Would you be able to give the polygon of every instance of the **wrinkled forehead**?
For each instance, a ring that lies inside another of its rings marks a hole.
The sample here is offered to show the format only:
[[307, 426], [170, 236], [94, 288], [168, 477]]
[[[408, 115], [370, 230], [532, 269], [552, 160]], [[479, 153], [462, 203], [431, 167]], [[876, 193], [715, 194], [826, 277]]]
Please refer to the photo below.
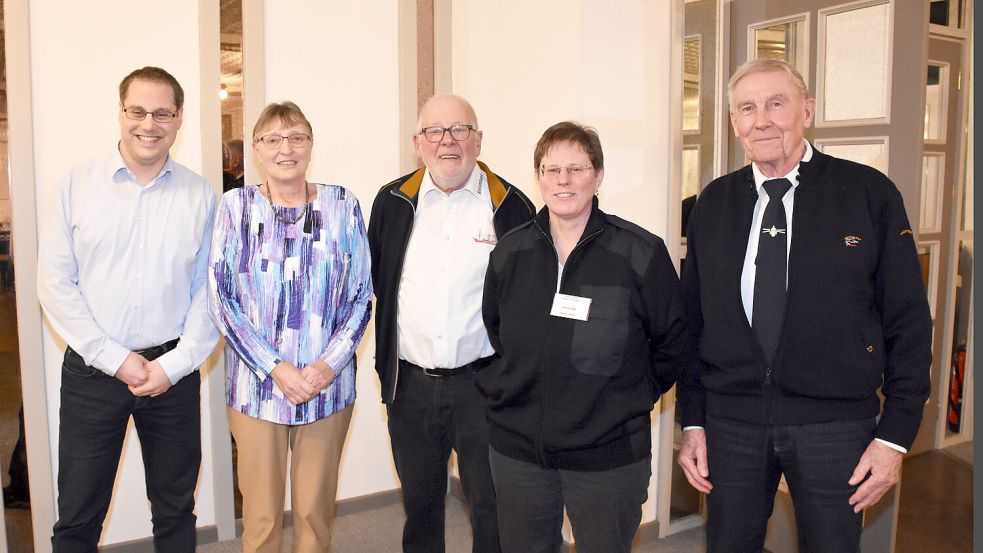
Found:
[[774, 98], [781, 98], [793, 100], [806, 100], [807, 91], [801, 90], [791, 76], [780, 70], [769, 70], [751, 73], [743, 77], [734, 84], [729, 100], [732, 107], [744, 103], [756, 101], [764, 101]]

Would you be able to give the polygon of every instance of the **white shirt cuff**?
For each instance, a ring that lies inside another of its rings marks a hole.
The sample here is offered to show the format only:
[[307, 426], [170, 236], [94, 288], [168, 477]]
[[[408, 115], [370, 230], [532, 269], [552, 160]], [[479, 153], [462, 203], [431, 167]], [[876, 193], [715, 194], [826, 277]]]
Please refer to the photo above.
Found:
[[890, 448], [900, 452], [903, 454], [906, 454], [908, 450], [907, 449], [890, 442], [884, 440], [879, 438], [875, 438], [875, 442], [876, 441]]

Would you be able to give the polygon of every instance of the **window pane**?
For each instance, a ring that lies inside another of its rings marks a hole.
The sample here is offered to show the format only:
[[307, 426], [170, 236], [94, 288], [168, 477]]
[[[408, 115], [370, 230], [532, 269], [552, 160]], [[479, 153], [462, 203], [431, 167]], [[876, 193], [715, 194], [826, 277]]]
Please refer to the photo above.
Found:
[[687, 38], [684, 43], [684, 49], [683, 82], [684, 86], [683, 97], [683, 131], [700, 131], [700, 73], [701, 41], [700, 36]]
[[928, 153], [923, 156], [923, 171], [921, 189], [921, 207], [919, 220], [920, 230], [924, 232], [941, 232], [941, 214], [943, 182], [945, 158], [943, 153]]
[[924, 140], [939, 143], [944, 143], [946, 134], [946, 116], [948, 76], [949, 66], [945, 64], [929, 64], [927, 70], [926, 100], [924, 130]]
[[886, 118], [888, 114], [890, 63], [891, 56], [888, 48], [889, 18], [889, 7], [886, 3], [821, 16], [825, 22], [824, 34], [820, 38], [823, 42], [824, 58], [819, 60], [823, 77], [822, 105], [823, 121], [830, 122]]

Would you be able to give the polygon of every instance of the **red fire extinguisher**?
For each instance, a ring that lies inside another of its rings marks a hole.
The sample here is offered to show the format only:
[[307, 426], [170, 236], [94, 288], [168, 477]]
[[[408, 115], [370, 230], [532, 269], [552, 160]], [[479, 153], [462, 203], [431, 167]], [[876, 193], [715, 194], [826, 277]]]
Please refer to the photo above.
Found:
[[948, 410], [948, 424], [950, 432], [959, 432], [961, 420], [962, 394], [964, 378], [966, 351], [966, 345], [961, 345], [956, 350], [953, 357], [950, 375]]

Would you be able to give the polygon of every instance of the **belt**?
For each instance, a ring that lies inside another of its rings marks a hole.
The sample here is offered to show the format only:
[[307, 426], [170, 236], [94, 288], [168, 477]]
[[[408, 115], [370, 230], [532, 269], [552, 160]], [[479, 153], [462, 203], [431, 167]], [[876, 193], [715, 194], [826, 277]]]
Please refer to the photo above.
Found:
[[443, 377], [448, 377], [472, 373], [484, 368], [490, 363], [492, 356], [480, 358], [470, 363], [454, 368], [425, 368], [401, 359], [399, 361], [400, 368], [407, 368], [422, 371], [425, 375], [438, 378]]
[[141, 355], [149, 361], [155, 360], [157, 358], [174, 349], [179, 344], [179, 338], [174, 339], [159, 345], [136, 351], [134, 352]]

